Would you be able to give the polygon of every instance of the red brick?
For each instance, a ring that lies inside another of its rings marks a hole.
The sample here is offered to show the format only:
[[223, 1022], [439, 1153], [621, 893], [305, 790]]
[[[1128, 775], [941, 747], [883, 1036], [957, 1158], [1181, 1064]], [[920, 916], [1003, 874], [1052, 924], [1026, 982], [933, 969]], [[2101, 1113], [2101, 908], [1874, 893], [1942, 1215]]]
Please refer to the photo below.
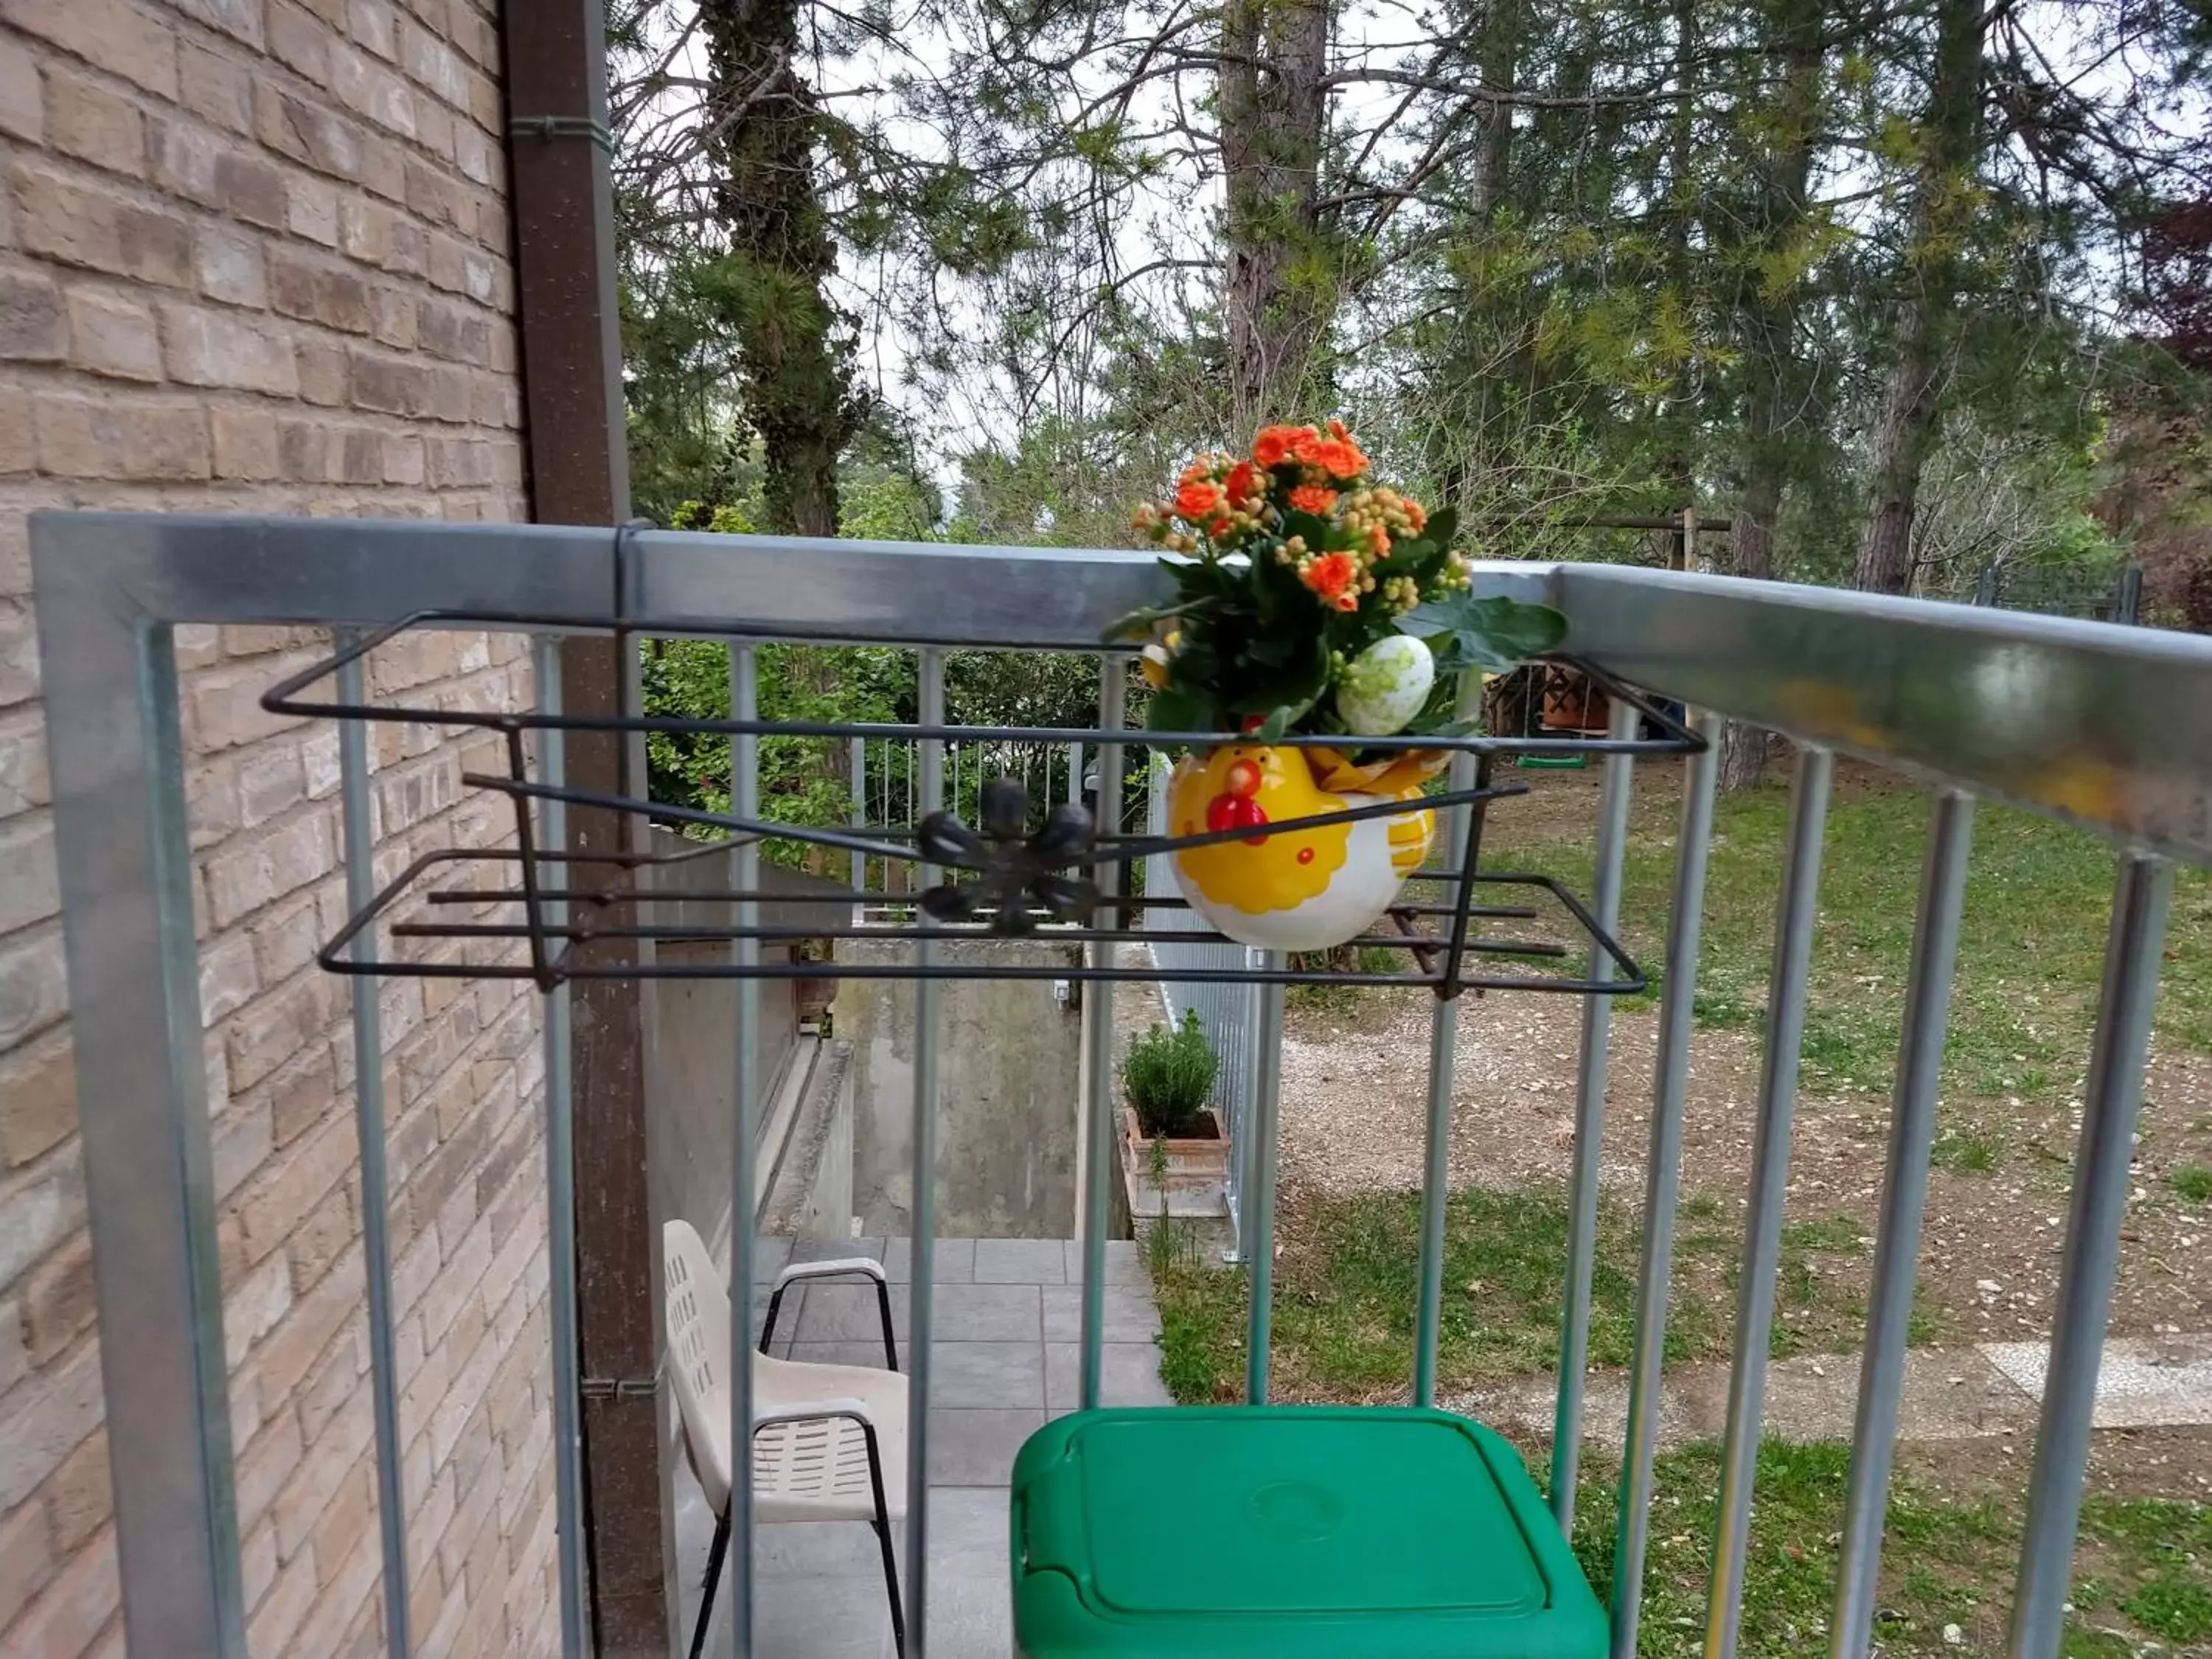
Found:
[[432, 355], [452, 361], [482, 366], [490, 355], [490, 324], [488, 316], [475, 308], [442, 301], [424, 301], [418, 312], [418, 331], [422, 347]]
[[267, 410], [216, 408], [210, 412], [216, 477], [261, 482], [281, 477], [275, 416]]
[[329, 50], [331, 91], [344, 106], [397, 136], [410, 139], [415, 137], [413, 99], [404, 82], [397, 73], [346, 43], [333, 40]]
[[289, 397], [297, 393], [298, 382], [291, 341], [282, 333], [234, 313], [207, 311], [173, 302], [164, 302], [161, 308], [161, 328], [167, 370], [172, 378], [191, 386], [233, 387]]
[[290, 198], [282, 170], [259, 158], [234, 152], [225, 154], [217, 160], [215, 180], [217, 203], [227, 213], [266, 229], [284, 228], [289, 222]]
[[206, 414], [198, 405], [155, 406], [46, 394], [35, 404], [40, 470], [64, 477], [186, 481], [209, 478], [211, 470]]
[[286, 226], [293, 234], [325, 246], [336, 247], [339, 237], [338, 193], [335, 187], [319, 179], [295, 176], [288, 182]]
[[68, 296], [73, 363], [94, 374], [143, 381], [159, 381], [162, 373], [160, 340], [152, 313], [136, 301], [121, 295], [94, 289], [76, 288]]
[[180, 98], [185, 107], [211, 124], [234, 133], [244, 134], [251, 131], [252, 121], [252, 80], [245, 66], [236, 60], [190, 43], [181, 43], [179, 53]]
[[276, 246], [269, 249], [267, 269], [271, 307], [280, 314], [311, 321], [348, 332], [366, 334], [370, 329], [371, 310], [368, 284], [358, 273], [343, 264]]
[[268, 148], [324, 173], [350, 181], [360, 177], [365, 166], [362, 133], [341, 116], [264, 82], [257, 86], [255, 94], [256, 131]]
[[54, 362], [64, 356], [67, 343], [60, 290], [52, 280], [40, 275], [0, 271], [0, 359]]
[[266, 16], [268, 47], [270, 55], [318, 87], [327, 87], [330, 77], [329, 50], [332, 36], [330, 27], [312, 15], [283, 0], [270, 0]]
[[346, 348], [334, 343], [319, 340], [302, 340], [295, 346], [301, 397], [306, 403], [320, 407], [337, 407], [345, 404], [350, 397], [351, 378]]
[[96, 1314], [89, 1231], [80, 1231], [41, 1261], [23, 1280], [22, 1314], [28, 1354], [33, 1364], [42, 1366], [62, 1352], [78, 1334], [91, 1325]]
[[0, 53], [0, 132], [34, 146], [41, 144], [44, 137], [43, 94], [36, 62], [29, 52], [14, 49]]
[[58, 1550], [66, 1553], [79, 1548], [112, 1515], [112, 1498], [108, 1445], [104, 1429], [88, 1436], [63, 1463], [47, 1484], [48, 1504]]
[[375, 202], [351, 198], [343, 204], [342, 216], [344, 251], [351, 257], [396, 274], [420, 276], [427, 271], [428, 255], [426, 233], [404, 215]]
[[430, 412], [434, 402], [428, 368], [409, 359], [380, 356], [356, 349], [349, 354], [353, 402], [356, 407], [404, 416], [418, 416]]
[[44, 1504], [27, 1502], [0, 1522], [0, 1622], [10, 1618], [52, 1579], [56, 1564], [49, 1521]]
[[210, 300], [258, 310], [267, 305], [267, 287], [263, 250], [258, 240], [210, 227], [202, 228], [198, 235], [196, 264], [199, 291]]
[[185, 288], [191, 283], [191, 236], [188, 225], [176, 216], [145, 207], [102, 190], [80, 185], [42, 167], [20, 161], [13, 170], [12, 183], [19, 235], [25, 250], [66, 264], [102, 270], [166, 286]]
[[163, 16], [124, 0], [0, 0], [0, 21], [46, 40], [73, 55], [164, 98], [174, 98], [178, 88], [174, 27]]
[[134, 177], [143, 176], [147, 159], [143, 118], [135, 104], [57, 64], [46, 72], [46, 104], [48, 143], [53, 149], [105, 169]]

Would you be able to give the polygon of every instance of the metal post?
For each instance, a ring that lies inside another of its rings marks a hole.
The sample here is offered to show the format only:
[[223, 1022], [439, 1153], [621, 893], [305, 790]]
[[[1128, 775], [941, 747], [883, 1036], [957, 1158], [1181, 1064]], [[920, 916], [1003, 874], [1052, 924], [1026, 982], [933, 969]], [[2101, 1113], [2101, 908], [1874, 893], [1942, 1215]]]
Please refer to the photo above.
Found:
[[[757, 923], [757, 903], [747, 900], [736, 902], [732, 921], [740, 935], [732, 942], [735, 1004], [732, 1036], [735, 1110], [730, 1257], [730, 1334], [731, 1485], [728, 1511], [730, 1597], [733, 1655], [746, 1659], [753, 1653], [754, 1526], [751, 1449], [754, 1417], [753, 1304], [756, 1220], [756, 1139], [760, 1114], [757, 1056], [761, 1041], [760, 981], [743, 972], [759, 962], [759, 941], [744, 933]], [[758, 737], [744, 732], [732, 739], [732, 806], [733, 816], [754, 820], [759, 817]], [[732, 715], [735, 722], [757, 720], [757, 647], [738, 643], [728, 649]], [[741, 893], [758, 890], [759, 842], [748, 836], [739, 840], [733, 853], [733, 884]]]
[[2140, 624], [2144, 573], [2141, 565], [2130, 563], [2123, 568], [2115, 606], [2114, 621], [2125, 625]]
[[[1567, 1256], [1550, 1490], [1551, 1509], [1564, 1536], [1571, 1538], [1581, 1441], [1589, 1317], [1596, 1247], [1599, 1185], [1612, 996], [1598, 994], [1583, 997], [1577, 1109], [1571, 1183]], [[1592, 908], [1598, 923], [1610, 936], [1618, 933], [1623, 870], [1632, 789], [1632, 756], [1622, 752], [1607, 757], [1598, 811]], [[1611, 711], [1609, 738], [1624, 743], [1634, 739], [1642, 715], [1627, 700], [1615, 697]], [[1586, 966], [1587, 977], [1601, 983], [1615, 975], [1612, 957], [1592, 944]]]
[[1707, 747], [1685, 763], [1683, 801], [1660, 1010], [1651, 1136], [1625, 1448], [1617, 1513], [1611, 1603], [1611, 1659], [1635, 1659], [1660, 1408], [1662, 1371], [1694, 992], [1722, 726], [1719, 716], [1698, 710], [1690, 721]]
[[1071, 804], [1079, 804], [1083, 797], [1082, 783], [1084, 745], [1079, 742], [1068, 745], [1066, 799]]
[[1804, 747], [1798, 755], [1777, 915], [1758, 1116], [1754, 1127], [1746, 1246], [1741, 1256], [1705, 1649], [1706, 1659], [1732, 1659], [1736, 1647], [1786, 1195], [1788, 1167], [1813, 943], [1817, 918], [1819, 877], [1833, 763], [1832, 751]]
[[[866, 740], [863, 738], [854, 738], [850, 740], [850, 784], [853, 828], [857, 831], [865, 831], [867, 827], [867, 808], [866, 791]], [[855, 893], [865, 892], [866, 885], [866, 860], [865, 854], [855, 850], [851, 855], [850, 869], [852, 884]]]
[[1864, 1659], [1869, 1652], [1930, 1155], [1935, 1139], [1938, 1093], [1972, 829], [1972, 798], [1947, 790], [1936, 799], [1923, 870], [1914, 945], [1909, 971], [1882, 1205], [1875, 1256], [1830, 1649], [1832, 1659]]
[[[1249, 1262], [1249, 1288], [1247, 1369], [1247, 1401], [1255, 1406], [1267, 1403], [1268, 1382], [1281, 1050], [1285, 987], [1275, 981], [1258, 988], [1258, 1016], [1254, 1024], [1254, 1087], [1245, 1212], [1250, 1221], [1243, 1251]], [[1261, 969], [1279, 972], [1287, 964], [1283, 952], [1270, 951], [1257, 953]]]
[[247, 1652], [209, 1133], [208, 1102], [173, 635], [168, 624], [90, 628], [82, 619], [118, 609], [106, 595], [70, 592], [58, 559], [49, 553], [39, 570], [42, 670], [48, 699], [55, 830], [92, 1251], [100, 1329], [100, 1364], [114, 1490], [125, 1634], [131, 1650], [243, 1659]]
[[[1460, 1003], [1456, 997], [1438, 1000], [1432, 1010], [1427, 1102], [1425, 1121], [1425, 1157], [1413, 1395], [1415, 1406], [1431, 1407], [1435, 1402], [1449, 1190], [1449, 1141]], [[1460, 848], [1473, 845], [1463, 839], [1466, 814], [1482, 811], [1480, 805], [1448, 809], [1437, 827], [1443, 847]], [[1477, 672], [1462, 676], [1455, 710], [1461, 719], [1470, 718], [1480, 711], [1483, 677]], [[1474, 754], [1463, 751], [1452, 755], [1448, 782], [1454, 790], [1465, 790], [1474, 783], [1478, 761]], [[1460, 871], [1460, 884], [1472, 882], [1473, 869]]]
[[[379, 978], [364, 972], [349, 978], [353, 1033], [356, 1130], [360, 1150], [364, 1279], [367, 1293], [386, 1651], [395, 1659], [405, 1659], [409, 1650], [409, 1570], [405, 1544], [405, 1506], [394, 1346], [389, 1249], [389, 1205]], [[376, 888], [365, 721], [337, 720], [345, 887], [349, 910], [357, 915], [372, 902]], [[356, 656], [338, 669], [336, 690], [341, 701], [358, 705], [366, 702], [363, 663]], [[351, 955], [357, 963], [375, 959], [375, 930], [365, 927], [353, 942]], [[359, 634], [342, 630], [334, 643], [356, 643]]]
[[[577, 1304], [571, 1007], [568, 988], [563, 983], [547, 994], [543, 1018], [546, 1158], [547, 1161], [550, 1330], [553, 1370], [553, 1419], [558, 1585], [563, 1656], [579, 1659], [586, 1652], [585, 1555]], [[548, 714], [562, 711], [561, 642], [549, 636], [536, 640], [533, 663], [539, 707]], [[566, 733], [550, 728], [539, 733], [541, 781], [556, 787], [566, 782]], [[567, 846], [566, 805], [549, 799], [542, 807], [540, 845], [556, 853]], [[548, 922], [556, 927], [566, 921], [566, 902], [548, 902]], [[573, 868], [564, 861], [551, 866], [561, 887], [574, 886]]]
[[2084, 1113], [2060, 1280], [2007, 1652], [2014, 1659], [2055, 1659], [2058, 1650], [2081, 1505], [2100, 1359], [2130, 1178], [2130, 1163], [2173, 881], [2172, 866], [2155, 858], [2129, 854], [2121, 861], [2107, 943], [2098, 1018], [2084, 1096]]
[[[927, 1643], [928, 1486], [939, 1045], [941, 982], [926, 974], [934, 953], [933, 940], [917, 939], [915, 957], [925, 975], [915, 981], [916, 1032], [913, 1053], [915, 1087], [912, 1130], [910, 1320], [908, 1343], [909, 1383], [907, 1538], [907, 1651], [913, 1659], [922, 1659]], [[936, 726], [945, 723], [944, 651], [927, 647], [918, 653], [920, 722]], [[919, 744], [918, 766], [910, 775], [918, 801], [915, 823], [942, 805], [943, 745], [933, 739]], [[916, 891], [926, 890], [938, 878], [933, 866], [918, 867]]]
[[[1084, 1289], [1081, 1316], [1080, 1402], [1085, 1411], [1101, 1404], [1106, 1230], [1112, 1173], [1115, 1167], [1114, 981], [1098, 980], [1085, 987], [1083, 1004], [1086, 1055], [1085, 1188], [1083, 1208]], [[1103, 836], [1120, 830], [1121, 744], [1109, 742], [1100, 747], [1095, 830]], [[1103, 730], [1118, 730], [1125, 724], [1127, 666], [1126, 657], [1109, 655], [1103, 659], [1100, 673], [1099, 724]], [[1103, 913], [1109, 920], [1121, 881], [1121, 865], [1109, 861], [1096, 867]], [[1100, 941], [1089, 946], [1092, 967], [1111, 967], [1115, 946]], [[1080, 792], [1079, 773], [1073, 786]]]

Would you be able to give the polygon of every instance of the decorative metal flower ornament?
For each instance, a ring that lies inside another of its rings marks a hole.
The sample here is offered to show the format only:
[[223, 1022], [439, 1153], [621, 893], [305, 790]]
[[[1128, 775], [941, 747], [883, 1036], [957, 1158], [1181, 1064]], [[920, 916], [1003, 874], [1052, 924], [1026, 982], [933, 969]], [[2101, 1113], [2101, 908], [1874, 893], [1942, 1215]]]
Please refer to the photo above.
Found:
[[975, 873], [969, 880], [952, 879], [922, 893], [921, 908], [931, 920], [943, 924], [988, 918], [994, 933], [1023, 934], [1036, 926], [1039, 908], [1054, 921], [1085, 921], [1099, 901], [1098, 888], [1089, 878], [1066, 873], [1067, 867], [1088, 863], [1094, 842], [1091, 814], [1072, 802], [1055, 806], [1035, 836], [1026, 836], [1027, 797], [1020, 784], [1001, 778], [986, 784], [981, 796], [981, 830], [971, 830], [952, 813], [940, 811], [926, 817], [917, 831], [917, 856], [924, 862]]

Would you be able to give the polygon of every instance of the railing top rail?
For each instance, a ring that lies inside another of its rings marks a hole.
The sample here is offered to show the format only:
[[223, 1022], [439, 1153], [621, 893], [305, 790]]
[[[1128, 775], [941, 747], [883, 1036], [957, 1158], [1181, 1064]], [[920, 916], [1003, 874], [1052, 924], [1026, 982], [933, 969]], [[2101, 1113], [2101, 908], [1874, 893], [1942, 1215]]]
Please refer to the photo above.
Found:
[[[1475, 568], [1479, 588], [1557, 603], [1571, 620], [1569, 648], [1656, 692], [1948, 784], [2011, 799], [2195, 861], [2212, 862], [2212, 638], [1790, 585], [1613, 566], [1484, 562]], [[152, 621], [376, 623], [421, 610], [604, 618], [670, 633], [743, 627], [767, 636], [1036, 649], [1097, 649], [1105, 623], [1166, 593], [1155, 562], [1144, 551], [956, 546], [542, 526], [485, 526], [103, 514], [33, 514], [40, 584], [83, 584]]]

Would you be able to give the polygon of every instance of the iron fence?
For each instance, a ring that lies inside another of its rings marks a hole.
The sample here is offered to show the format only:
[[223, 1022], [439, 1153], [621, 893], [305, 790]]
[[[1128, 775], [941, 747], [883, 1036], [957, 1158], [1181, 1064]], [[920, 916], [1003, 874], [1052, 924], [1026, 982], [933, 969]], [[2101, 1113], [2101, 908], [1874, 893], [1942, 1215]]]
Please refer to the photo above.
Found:
[[[1975, 797], [1992, 796], [2067, 817], [2117, 842], [2114, 898], [2007, 1653], [2054, 1659], [2059, 1645], [2173, 862], [2212, 862], [2212, 640], [1913, 600], [1587, 565], [1482, 565], [1479, 589], [1550, 600], [1569, 617], [1571, 645], [1617, 677], [1694, 710], [1668, 925], [1610, 1610], [1614, 1659], [1637, 1652], [1717, 744], [1729, 718], [1789, 735], [1800, 750], [1777, 922], [1737, 1306], [1705, 1653], [1729, 1659], [1740, 1613], [1814, 904], [1832, 758], [1848, 753], [1916, 778], [1929, 789], [1929, 828], [1890, 1128], [1830, 1650], [1838, 1659], [1869, 1653], [1941, 1054]], [[904, 643], [918, 651], [921, 714], [911, 738], [921, 809], [945, 799], [943, 650], [969, 644], [1095, 650], [1100, 628], [1158, 595], [1160, 578], [1135, 554], [908, 546], [559, 527], [39, 514], [32, 521], [60, 870], [127, 1634], [134, 1651], [240, 1655], [246, 1646], [173, 629], [190, 622], [362, 627], [422, 611], [500, 619], [540, 638], [540, 684], [556, 685], [557, 637], [599, 617], [605, 625], [738, 635], [733, 811], [738, 829], [758, 822], [750, 637]], [[565, 1650], [584, 1652], [564, 975], [536, 973], [551, 989], [546, 1103], [556, 1475]], [[1247, 1393], [1270, 1391], [1274, 1152], [1285, 986], [1294, 976], [1265, 957], [1237, 988], [1249, 998], [1249, 1078], [1240, 1083], [1241, 1215], [1249, 1265]], [[1571, 1522], [1608, 1050], [1605, 998], [1589, 1000], [1580, 1065], [1552, 1503]], [[1412, 1395], [1433, 1403], [1442, 1292], [1445, 1162], [1459, 1007], [1446, 978], [1433, 1009]], [[918, 1181], [911, 1273], [908, 1651], [926, 1644], [933, 1182]], [[1633, 744], [1613, 741], [1605, 761], [1587, 981], [1601, 988], [1619, 900]], [[504, 717], [509, 732], [534, 729], [543, 748], [532, 776], [489, 779], [524, 814], [550, 864], [563, 863], [559, 779], [565, 726], [542, 708]], [[1091, 1068], [1085, 1216], [1104, 1214], [1114, 1043], [1113, 998], [1085, 1000]], [[936, 979], [918, 985], [913, 1152], [933, 1169], [938, 1049]], [[1081, 1398], [1098, 1399], [1106, 1262], [1102, 1228], [1085, 1228], [1083, 1253]], [[376, 1456], [384, 1491], [403, 1495], [392, 1432], [390, 1333], [371, 1266]], [[732, 1574], [738, 1651], [750, 1652], [750, 1472], [736, 1460]], [[1112, 778], [1127, 738], [1120, 665], [1103, 672], [1094, 744], [1100, 775]], [[363, 1018], [360, 1129], [366, 1183], [382, 1127], [374, 1017]], [[349, 886], [365, 891], [360, 744], [344, 750]], [[384, 1564], [393, 1652], [405, 1650], [405, 1550], [389, 1532]], [[372, 970], [409, 971], [375, 958], [368, 930], [325, 953], [373, 986]], [[568, 890], [532, 895], [534, 945], [567, 925]], [[733, 1353], [732, 1434], [743, 1444], [750, 1422], [749, 1366]], [[752, 1284], [752, 1229], [733, 1228], [732, 1284]], [[758, 931], [730, 933], [732, 971], [758, 967]], [[738, 1135], [732, 1191], [750, 1194], [750, 1136]], [[1124, 933], [1086, 933], [1097, 977]], [[738, 1067], [740, 1122], [750, 1121], [750, 1067]], [[754, 1028], [740, 977], [738, 1042]]]

